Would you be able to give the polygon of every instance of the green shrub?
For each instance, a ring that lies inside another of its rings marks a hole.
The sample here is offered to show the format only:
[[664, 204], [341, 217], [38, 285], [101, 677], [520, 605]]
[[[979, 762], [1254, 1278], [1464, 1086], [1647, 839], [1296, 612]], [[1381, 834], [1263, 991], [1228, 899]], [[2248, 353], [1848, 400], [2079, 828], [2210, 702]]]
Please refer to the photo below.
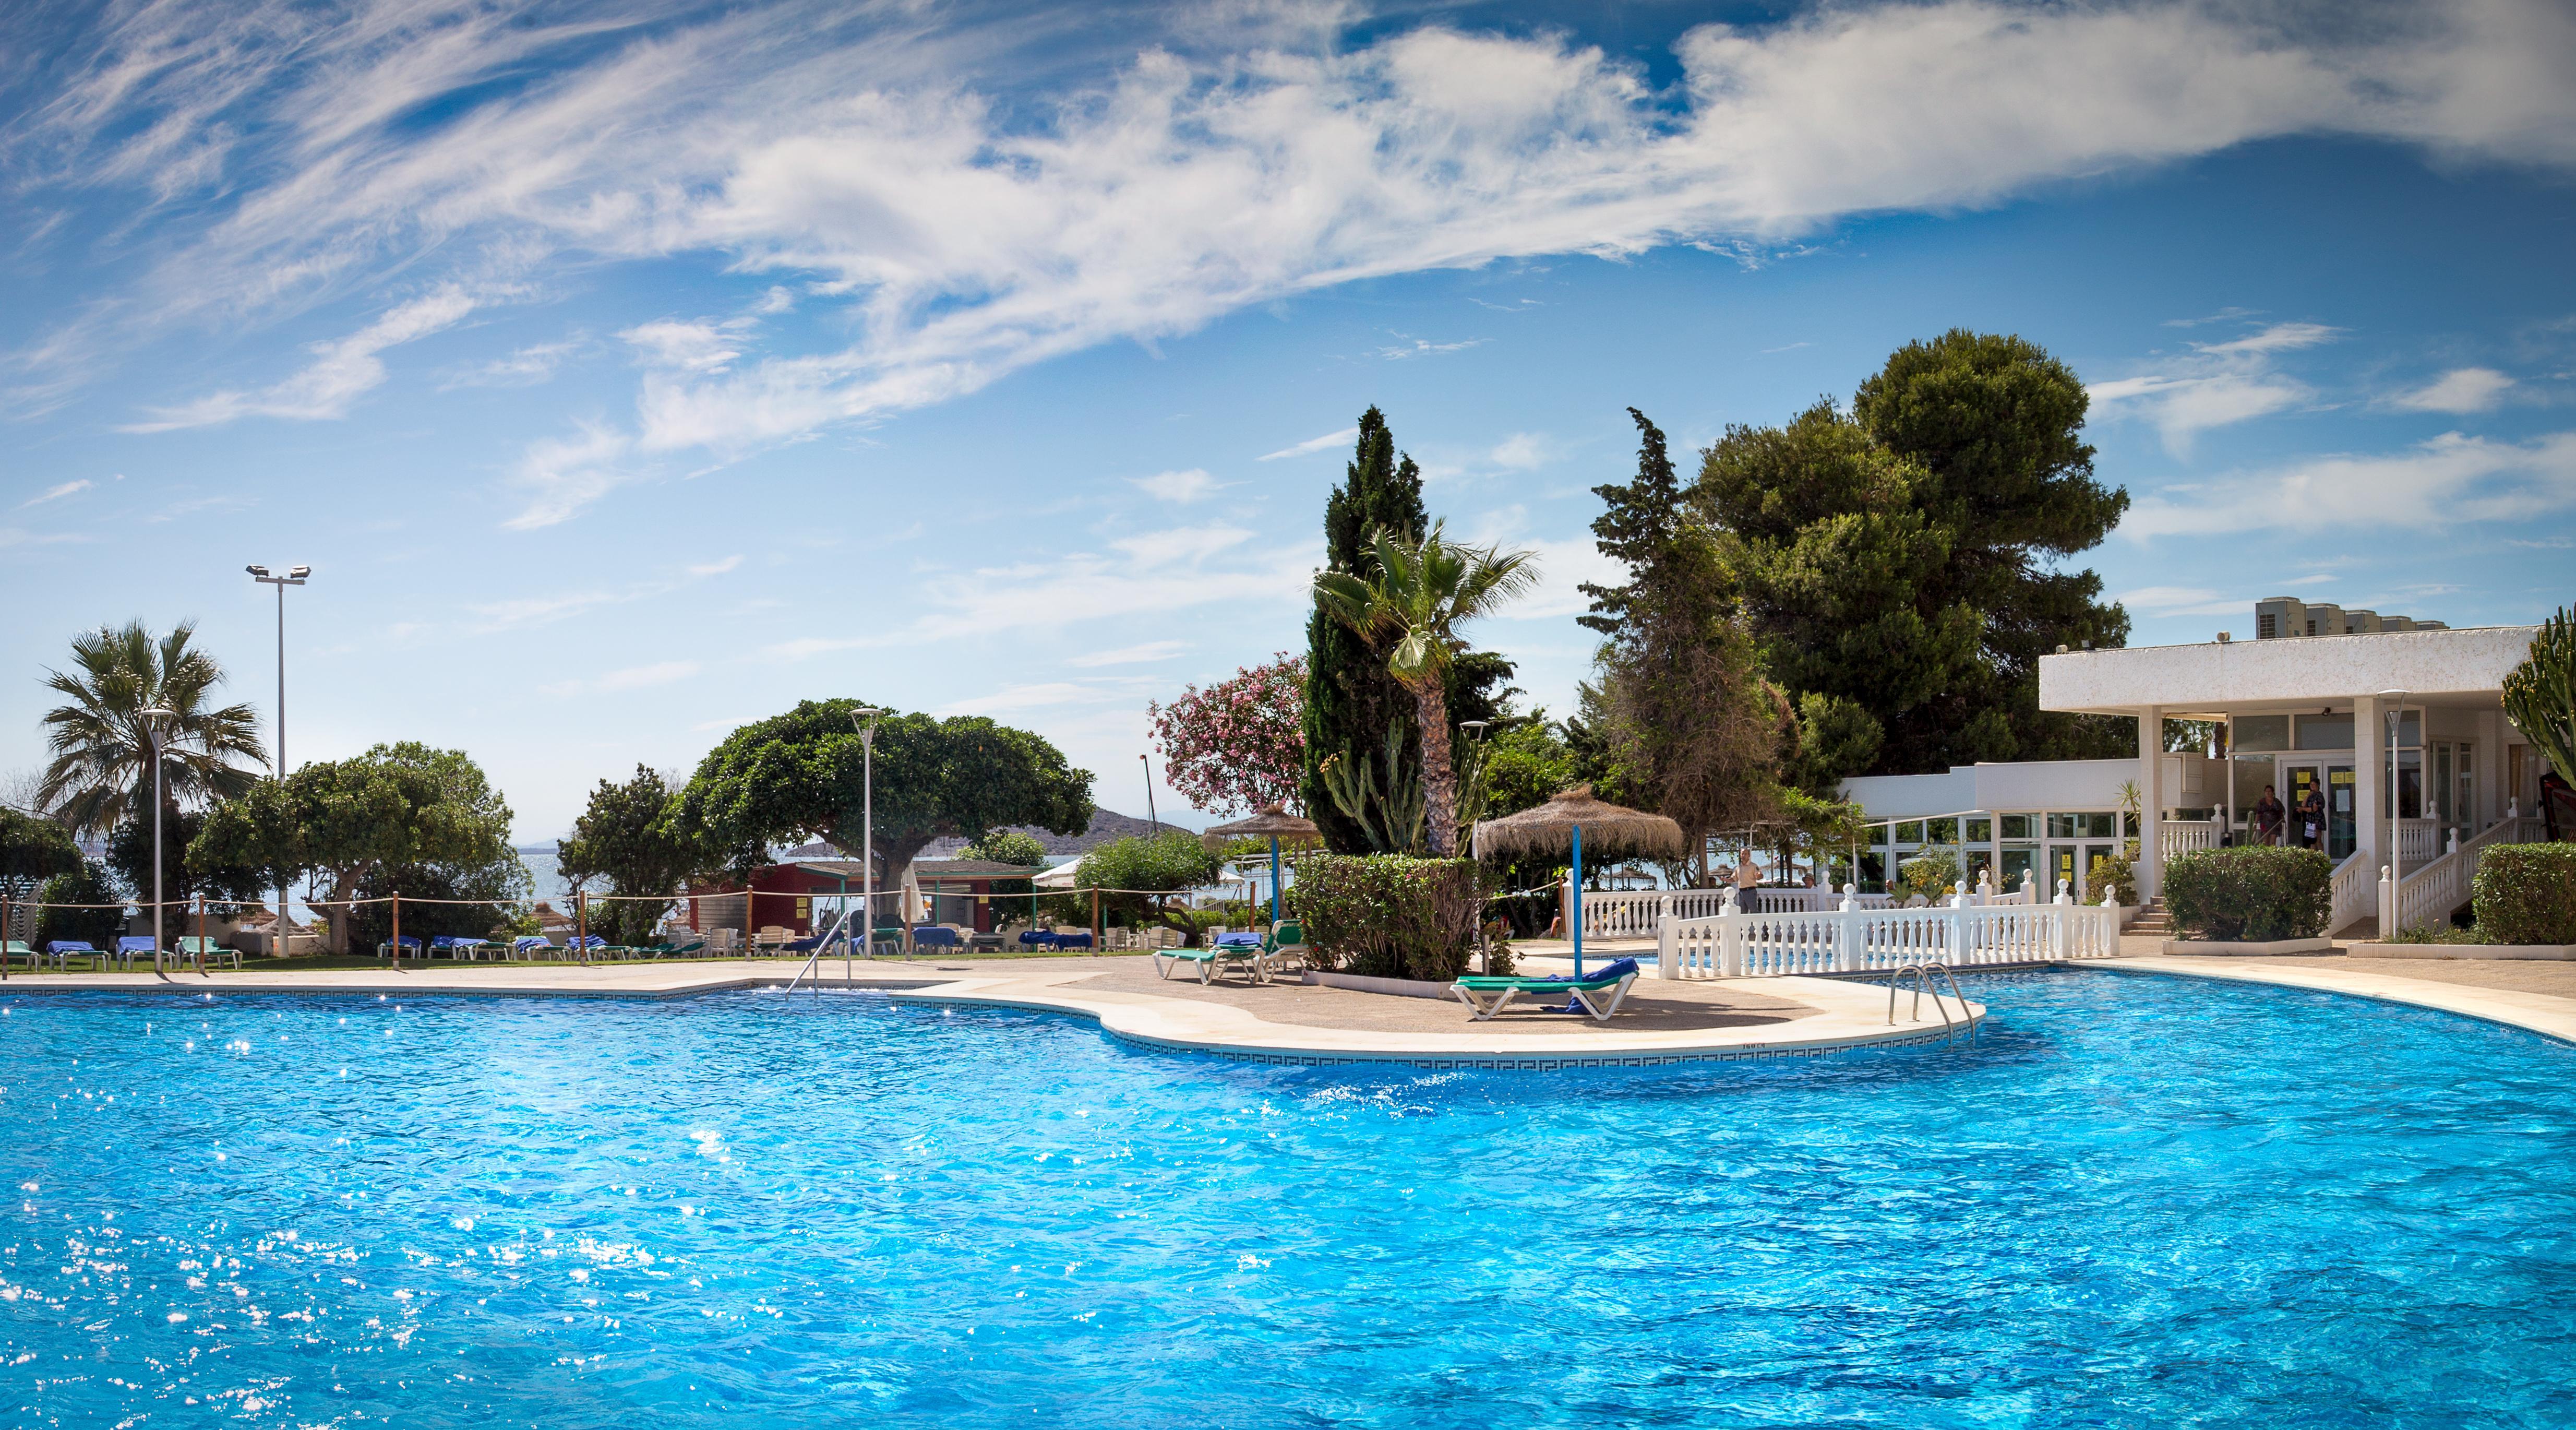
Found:
[[1295, 883], [1284, 892], [1288, 913], [1300, 922], [1319, 965], [1372, 976], [1448, 981], [1465, 972], [1475, 947], [1484, 889], [1481, 871], [1473, 861], [1424, 859], [1398, 855], [1351, 856], [1310, 853], [1298, 859]]
[[2473, 905], [2477, 926], [2485, 940], [2498, 944], [2576, 944], [2576, 844], [2558, 843], [2492, 846], [2483, 855], [2473, 881]]
[[1897, 893], [1901, 896], [1921, 895], [1930, 903], [1938, 904], [1947, 899], [1961, 876], [1959, 859], [1955, 850], [1944, 847], [1930, 847], [1900, 864]]
[[2164, 897], [2174, 925], [2189, 938], [2226, 942], [2264, 942], [2322, 936], [2331, 911], [2332, 862], [2317, 850], [2256, 846], [2241, 846], [2196, 851], [2176, 857], [2165, 869]]

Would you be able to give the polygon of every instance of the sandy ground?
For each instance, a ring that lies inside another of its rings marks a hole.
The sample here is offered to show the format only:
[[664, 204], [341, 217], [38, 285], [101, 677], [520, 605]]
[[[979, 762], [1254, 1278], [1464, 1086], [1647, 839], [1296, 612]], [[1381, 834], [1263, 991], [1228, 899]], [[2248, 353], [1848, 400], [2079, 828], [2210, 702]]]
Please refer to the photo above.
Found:
[[[1182, 1000], [1215, 1002], [1243, 1009], [1269, 1023], [1390, 1033], [1443, 1032], [1564, 1033], [1601, 1026], [1581, 1016], [1539, 1011], [1543, 1004], [1525, 997], [1497, 1019], [1477, 1024], [1460, 1001], [1394, 996], [1302, 984], [1292, 975], [1266, 985], [1251, 984], [1238, 974], [1201, 987], [1192, 971], [1176, 968], [1169, 979], [1157, 979], [1149, 959], [1099, 959], [1110, 967], [1066, 986], [1068, 991], [1105, 990]], [[1785, 1024], [1821, 1011], [1738, 983], [1665, 983], [1640, 978], [1608, 1027], [1623, 1032], [1689, 1031]], [[1561, 997], [1544, 1006], [1565, 1006]]]

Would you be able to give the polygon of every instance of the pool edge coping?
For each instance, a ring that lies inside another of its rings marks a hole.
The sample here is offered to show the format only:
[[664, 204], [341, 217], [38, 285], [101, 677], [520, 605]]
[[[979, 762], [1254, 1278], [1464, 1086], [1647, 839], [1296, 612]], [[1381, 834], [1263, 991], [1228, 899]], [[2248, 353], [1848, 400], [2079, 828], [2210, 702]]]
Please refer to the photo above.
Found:
[[[2267, 984], [2391, 1004], [2420, 1007], [2535, 1034], [2576, 1047], [2576, 1000], [2562, 995], [2454, 984], [2362, 970], [2336, 970], [2332, 975], [2306, 969], [2250, 966], [2230, 961], [2163, 955], [2079, 961], [2070, 966], [2116, 973], [2192, 977]], [[2538, 1006], [2520, 1006], [2515, 1000], [2529, 1000]]]

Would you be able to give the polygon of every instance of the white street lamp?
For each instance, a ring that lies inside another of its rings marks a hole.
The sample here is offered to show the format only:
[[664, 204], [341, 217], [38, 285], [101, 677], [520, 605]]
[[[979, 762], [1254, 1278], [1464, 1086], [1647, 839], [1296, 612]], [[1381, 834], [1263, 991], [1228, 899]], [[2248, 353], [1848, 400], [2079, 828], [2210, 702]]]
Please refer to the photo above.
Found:
[[176, 717], [176, 712], [163, 707], [152, 707], [141, 711], [153, 766], [152, 792], [153, 804], [153, 903], [150, 916], [156, 976], [163, 973], [162, 943], [163, 865], [163, 778], [160, 721]]
[[853, 722], [863, 739], [863, 906], [864, 936], [874, 957], [874, 923], [872, 779], [873, 739], [876, 718], [886, 713], [882, 708], [862, 706], [851, 711]]
[[[272, 575], [269, 567], [254, 564], [245, 567], [257, 583], [275, 585], [278, 596], [278, 695], [276, 709], [277, 760], [274, 774], [281, 786], [287, 774], [283, 713], [285, 686], [284, 673], [283, 596], [286, 587], [305, 585], [312, 568], [304, 565], [291, 566], [284, 576]], [[281, 874], [271, 948], [271, 956], [284, 957], [288, 950], [286, 937], [290, 891]]]
[[2385, 918], [2378, 936], [2384, 940], [2395, 935], [2397, 889], [2402, 875], [2401, 819], [2402, 805], [2399, 795], [2399, 745], [2402, 733], [2402, 705], [2410, 693], [2404, 690], [2385, 690], [2378, 693], [2378, 699], [2389, 703], [2386, 716], [2389, 759], [2388, 799], [2390, 839], [2386, 869], [2389, 892]]
[[1150, 760], [1148, 754], [1140, 753], [1139, 758], [1143, 769], [1145, 789], [1148, 798], [1149, 818], [1149, 828], [1152, 833], [1159, 834], [1159, 823], [1155, 811]]

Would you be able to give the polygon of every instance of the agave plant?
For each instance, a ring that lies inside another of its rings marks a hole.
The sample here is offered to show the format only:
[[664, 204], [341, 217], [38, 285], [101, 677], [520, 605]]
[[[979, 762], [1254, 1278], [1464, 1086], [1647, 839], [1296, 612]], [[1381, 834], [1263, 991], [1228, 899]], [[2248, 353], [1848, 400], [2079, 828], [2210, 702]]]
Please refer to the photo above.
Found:
[[194, 622], [183, 622], [157, 641], [136, 621], [118, 629], [105, 627], [74, 637], [72, 671], [48, 671], [47, 686], [69, 700], [43, 716], [53, 757], [38, 786], [42, 807], [82, 834], [105, 834], [129, 817], [150, 814], [153, 718], [143, 712], [157, 708], [171, 712], [158, 718], [164, 800], [171, 805], [233, 798], [251, 789], [257, 776], [236, 761], [266, 766], [255, 715], [248, 703], [216, 707], [210, 702], [225, 673], [212, 656], [191, 647]]

